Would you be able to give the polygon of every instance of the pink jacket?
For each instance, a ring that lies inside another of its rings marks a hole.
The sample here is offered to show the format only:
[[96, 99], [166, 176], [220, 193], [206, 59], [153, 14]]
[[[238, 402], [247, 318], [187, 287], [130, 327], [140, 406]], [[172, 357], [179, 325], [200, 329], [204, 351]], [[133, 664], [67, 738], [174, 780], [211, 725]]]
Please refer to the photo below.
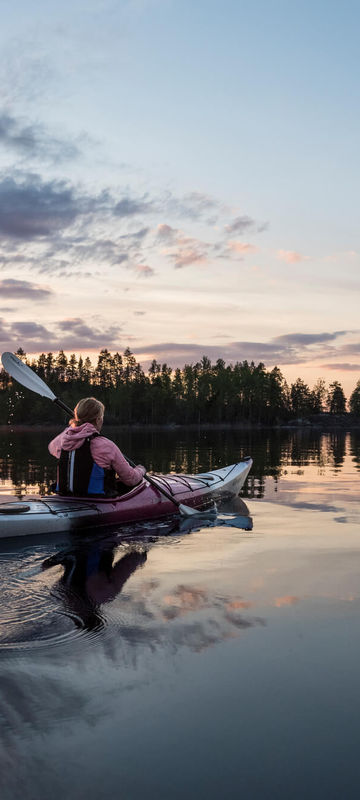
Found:
[[[126, 485], [133, 486], [139, 483], [146, 471], [145, 467], [139, 465], [135, 468], [131, 467], [126, 460], [118, 447], [110, 440], [101, 435], [92, 439], [90, 444], [91, 454], [93, 459], [97, 465], [103, 468], [113, 468], [116, 472], [120, 480]], [[49, 453], [57, 458], [60, 457], [61, 450], [71, 451], [80, 447], [83, 443], [86, 437], [98, 431], [94, 425], [90, 423], [85, 423], [76, 427], [68, 427], [48, 444]]]

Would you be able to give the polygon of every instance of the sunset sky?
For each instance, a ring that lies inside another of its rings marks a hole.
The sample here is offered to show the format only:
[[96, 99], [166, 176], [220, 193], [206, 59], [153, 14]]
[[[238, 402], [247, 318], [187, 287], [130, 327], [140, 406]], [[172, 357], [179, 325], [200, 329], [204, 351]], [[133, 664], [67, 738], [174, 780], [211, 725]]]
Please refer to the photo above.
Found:
[[22, 347], [30, 354], [59, 349], [94, 356], [102, 348], [123, 351], [128, 345], [145, 367], [153, 357], [177, 367], [198, 360], [205, 354], [214, 359], [263, 361], [268, 368], [277, 364], [290, 382], [300, 376], [312, 386], [318, 377], [341, 381], [348, 396], [360, 376], [359, 259], [359, 74], [358, 51], [360, 8], [358, 0], [302, 0], [70, 0], [17, 0], [1, 4], [0, 64], [0, 351]]

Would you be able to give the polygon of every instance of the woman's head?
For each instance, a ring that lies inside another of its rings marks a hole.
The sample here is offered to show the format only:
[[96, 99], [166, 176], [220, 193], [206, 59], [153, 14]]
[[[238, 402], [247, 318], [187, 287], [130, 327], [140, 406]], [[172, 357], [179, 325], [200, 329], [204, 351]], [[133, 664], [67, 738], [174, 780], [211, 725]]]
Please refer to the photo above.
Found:
[[91, 397], [81, 399], [76, 406], [74, 412], [74, 418], [69, 422], [74, 428], [87, 422], [92, 423], [100, 432], [103, 422], [104, 412], [105, 408], [103, 403], [95, 398]]

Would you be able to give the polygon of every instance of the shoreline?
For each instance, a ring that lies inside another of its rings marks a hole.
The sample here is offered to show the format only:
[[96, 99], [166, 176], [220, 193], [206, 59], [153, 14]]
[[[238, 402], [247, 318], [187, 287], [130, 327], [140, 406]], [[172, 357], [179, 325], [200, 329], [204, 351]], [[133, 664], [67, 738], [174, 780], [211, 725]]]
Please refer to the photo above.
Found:
[[[109, 431], [115, 429], [133, 431], [165, 431], [170, 432], [191, 430], [196, 431], [238, 430], [247, 431], [296, 431], [309, 430], [320, 433], [324, 432], [337, 431], [347, 432], [360, 430], [360, 420], [337, 419], [331, 420], [327, 417], [320, 420], [312, 421], [306, 420], [268, 425], [261, 423], [240, 422], [236, 423], [206, 423], [178, 424], [174, 423], [164, 424], [148, 424], [142, 423], [124, 424], [110, 423], [104, 424], [103, 429]], [[42, 423], [26, 424], [20, 423], [11, 425], [0, 425], [0, 433], [21, 433], [62, 431], [65, 426], [52, 423]]]

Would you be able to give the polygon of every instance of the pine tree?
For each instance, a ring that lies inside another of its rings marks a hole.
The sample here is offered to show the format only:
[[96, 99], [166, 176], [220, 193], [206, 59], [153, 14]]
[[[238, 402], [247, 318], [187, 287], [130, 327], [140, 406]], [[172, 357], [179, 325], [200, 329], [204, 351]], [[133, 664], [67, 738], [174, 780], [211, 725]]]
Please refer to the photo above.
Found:
[[265, 407], [262, 412], [266, 414], [266, 418], [262, 421], [274, 422], [275, 421], [279, 421], [287, 417], [288, 412], [288, 408], [284, 377], [278, 367], [274, 367], [266, 377], [266, 392], [265, 403], [267, 411], [265, 413]]
[[45, 368], [45, 377], [47, 381], [51, 379], [53, 375], [55, 363], [55, 360], [52, 352], [48, 352], [46, 357]]
[[71, 354], [66, 371], [66, 379], [69, 381], [73, 381], [77, 379], [78, 375], [78, 364], [77, 359], [75, 354]]
[[55, 360], [55, 372], [58, 380], [62, 382], [66, 380], [66, 371], [68, 364], [68, 360], [63, 350], [60, 350]]
[[111, 353], [105, 348], [100, 351], [98, 358], [98, 362], [95, 371], [95, 378], [96, 384], [104, 388], [109, 388], [112, 384], [112, 375], [113, 361]]
[[327, 403], [328, 409], [331, 414], [341, 414], [345, 412], [346, 408], [346, 400], [343, 389], [341, 385], [338, 381], [334, 381], [329, 387], [327, 398]]
[[314, 414], [320, 414], [324, 409], [324, 405], [326, 401], [327, 392], [326, 391], [326, 384], [323, 378], [319, 378], [315, 384], [311, 393], [312, 397], [312, 410]]
[[351, 395], [349, 403], [351, 413], [355, 415], [360, 417], [360, 380], [358, 380], [355, 388]]
[[299, 418], [306, 418], [310, 415], [312, 410], [311, 393], [308, 385], [299, 377], [291, 386], [290, 394], [291, 402], [291, 408], [294, 415]]
[[80, 355], [79, 357], [77, 371], [79, 380], [82, 381], [84, 380], [84, 364], [82, 356]]
[[113, 358], [112, 374], [112, 378], [114, 386], [118, 387], [122, 380], [123, 376], [123, 361], [122, 357], [120, 353], [116, 352]]
[[46, 368], [47, 358], [45, 353], [42, 353], [38, 358], [36, 371], [41, 378], [44, 379], [46, 374]]
[[93, 372], [93, 368], [92, 363], [89, 357], [88, 355], [85, 359], [83, 369], [83, 380], [90, 383], [92, 378]]
[[123, 372], [126, 383], [130, 382], [133, 378], [134, 373], [136, 365], [136, 359], [132, 352], [131, 352], [130, 348], [126, 348], [123, 355], [123, 358], [125, 366]]

